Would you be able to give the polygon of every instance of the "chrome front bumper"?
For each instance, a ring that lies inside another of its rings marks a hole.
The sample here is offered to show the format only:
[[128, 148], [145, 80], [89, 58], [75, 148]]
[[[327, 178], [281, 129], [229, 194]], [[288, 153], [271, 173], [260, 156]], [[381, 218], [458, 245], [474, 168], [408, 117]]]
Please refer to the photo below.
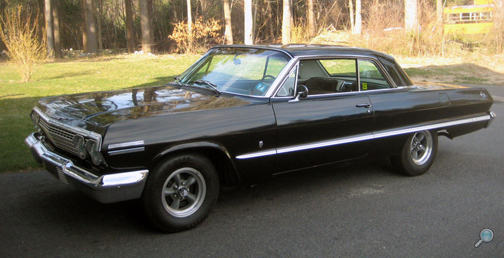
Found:
[[102, 203], [108, 203], [121, 201], [140, 198], [147, 178], [148, 170], [141, 170], [104, 175], [99, 176], [84, 168], [77, 166], [69, 159], [53, 152], [49, 150], [35, 133], [33, 133], [25, 139], [26, 144], [29, 146], [35, 159], [39, 162], [44, 164], [49, 172], [55, 176], [61, 181], [65, 183], [70, 183], [80, 191]]

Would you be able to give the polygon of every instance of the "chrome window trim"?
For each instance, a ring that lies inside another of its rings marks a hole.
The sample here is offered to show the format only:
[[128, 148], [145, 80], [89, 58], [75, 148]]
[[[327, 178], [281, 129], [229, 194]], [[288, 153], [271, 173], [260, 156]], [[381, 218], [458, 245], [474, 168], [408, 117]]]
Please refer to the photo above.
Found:
[[96, 140], [98, 147], [98, 151], [101, 151], [102, 145], [102, 138], [100, 134], [80, 128], [70, 126], [60, 122], [48, 116], [37, 107], [36, 107], [32, 110], [35, 112], [39, 115], [41, 119], [43, 119], [48, 123], [57, 126], [61, 127], [76, 134], [82, 135], [82, 136]]
[[273, 93], [276, 93], [280, 88], [283, 84], [287, 77], [287, 76], [292, 69], [297, 63], [298, 59], [296, 58], [292, 58], [284, 67], [277, 77], [268, 90], [264, 96], [268, 98], [270, 98], [276, 94]]
[[[265, 95], [265, 97], [284, 98], [286, 97], [277, 97], [276, 95], [285, 82], [287, 76], [294, 66], [298, 64], [298, 74], [299, 72], [299, 65], [301, 60], [316, 60], [339, 59], [354, 59], [356, 63], [357, 75], [357, 83], [359, 83], [359, 92], [375, 92], [385, 90], [397, 89], [398, 87], [379, 60], [375, 58], [367, 56], [357, 55], [350, 55], [338, 54], [336, 55], [326, 55], [322, 56], [318, 55], [308, 55], [296, 56], [291, 59], [284, 68], [273, 83], [270, 88]], [[370, 61], [375, 64], [378, 70], [384, 75], [385, 79], [390, 86], [390, 88], [374, 90], [370, 90], [362, 91], [360, 88], [360, 75], [358, 61], [361, 60], [366, 60]], [[318, 94], [316, 95], [326, 95], [324, 96], [344, 94], [346, 93], [340, 93]], [[323, 70], [327, 73], [325, 69]]]
[[[294, 64], [294, 66], [289, 69], [286, 75], [281, 82], [279, 86], [280, 87], [276, 87], [276, 91], [274, 91], [273, 96], [276, 98], [286, 98], [291, 99], [296, 96], [277, 96], [277, 95], [280, 90], [284, 85], [288, 79], [287, 75], [294, 69], [296, 70], [295, 86], [295, 90], [294, 95], [296, 94], [297, 90], [298, 77], [300, 64], [299, 62], [298, 62]], [[272, 86], [271, 88], [273, 88]]]
[[445, 127], [485, 121], [490, 121], [494, 119], [495, 115], [492, 111], [486, 115], [473, 117], [430, 124], [407, 127], [403, 127], [395, 129], [383, 130], [371, 133], [355, 135], [350, 137], [339, 138], [323, 141], [299, 145], [277, 148], [276, 150], [272, 150], [250, 153], [237, 156], [236, 158], [241, 160], [246, 159], [255, 158], [273, 155], [313, 149], [317, 148], [328, 147], [344, 144], [358, 142], [366, 140], [371, 140], [411, 133], [425, 130], [440, 129]]

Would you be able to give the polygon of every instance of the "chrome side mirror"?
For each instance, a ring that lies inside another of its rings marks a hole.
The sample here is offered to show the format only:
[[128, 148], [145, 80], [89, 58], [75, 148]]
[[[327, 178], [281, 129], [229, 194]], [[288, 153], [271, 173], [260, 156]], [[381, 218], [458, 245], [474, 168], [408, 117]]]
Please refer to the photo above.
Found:
[[300, 85], [299, 87], [298, 85], [298, 91], [296, 96], [295, 99], [290, 100], [289, 102], [299, 102], [300, 100], [300, 98], [306, 98], [308, 96], [309, 92], [308, 88], [304, 85]]

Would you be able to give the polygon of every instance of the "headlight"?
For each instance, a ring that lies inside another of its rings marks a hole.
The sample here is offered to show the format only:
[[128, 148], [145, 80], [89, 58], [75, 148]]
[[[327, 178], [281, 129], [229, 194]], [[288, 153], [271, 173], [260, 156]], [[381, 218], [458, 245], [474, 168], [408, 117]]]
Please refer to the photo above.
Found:
[[39, 124], [40, 120], [40, 116], [37, 114], [38, 113], [32, 112], [31, 117], [34, 124], [34, 126], [36, 130], [37, 131], [35, 132], [42, 133], [42, 129], [41, 129]]
[[91, 140], [88, 140], [86, 143], [86, 149], [90, 155], [92, 160], [93, 164], [98, 165], [100, 165], [103, 161], [103, 157], [99, 151], [98, 152], [98, 147], [95, 141]]
[[75, 135], [73, 139], [73, 144], [78, 151], [79, 152], [79, 156], [81, 159], [85, 159], [87, 156], [87, 154], [85, 146], [84, 139], [82, 136], [78, 135]]

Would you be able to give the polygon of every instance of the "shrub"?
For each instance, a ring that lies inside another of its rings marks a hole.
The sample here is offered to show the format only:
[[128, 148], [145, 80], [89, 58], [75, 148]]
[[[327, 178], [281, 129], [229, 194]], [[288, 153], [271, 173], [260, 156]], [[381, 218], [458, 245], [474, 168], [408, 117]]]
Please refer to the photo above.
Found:
[[37, 64], [47, 59], [47, 52], [45, 46], [45, 42], [38, 41], [37, 30], [37, 23], [38, 17], [32, 20], [31, 15], [27, 15], [23, 10], [21, 4], [15, 8], [5, 10], [5, 15], [0, 17], [0, 37], [5, 44], [8, 50], [7, 54], [11, 60], [9, 60], [17, 69], [23, 82], [28, 82], [35, 70]]
[[168, 37], [176, 42], [177, 46], [176, 51], [180, 53], [191, 53], [200, 49], [205, 48], [210, 44], [214, 44], [216, 43], [223, 44], [223, 38], [221, 32], [221, 28], [220, 21], [212, 18], [203, 23], [203, 17], [199, 17], [192, 25], [192, 32], [193, 33], [189, 34], [188, 29], [187, 22], [179, 22], [174, 24], [175, 26], [173, 33]]

